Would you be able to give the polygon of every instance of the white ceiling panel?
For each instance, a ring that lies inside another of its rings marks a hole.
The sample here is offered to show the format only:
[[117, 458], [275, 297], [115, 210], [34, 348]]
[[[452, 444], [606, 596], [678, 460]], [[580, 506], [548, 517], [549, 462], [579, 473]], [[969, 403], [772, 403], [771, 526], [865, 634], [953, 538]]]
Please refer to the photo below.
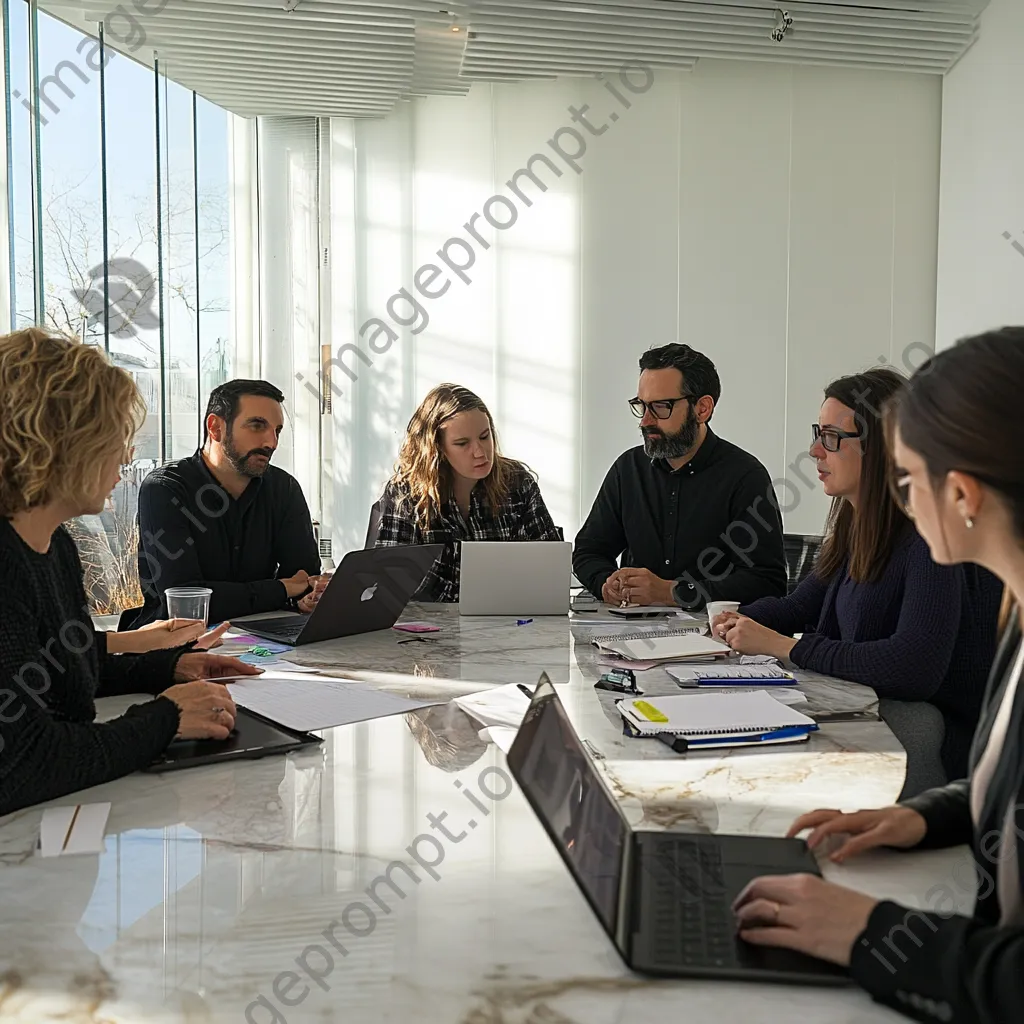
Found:
[[[400, 100], [415, 96], [465, 94], [475, 81], [511, 81], [594, 75], [635, 59], [654, 67], [691, 68], [702, 56], [941, 74], [950, 69], [977, 36], [980, 13], [989, 0], [838, 0], [832, 3], [762, 0], [397, 0], [170, 0], [155, 14], [158, 0], [128, 0], [123, 4], [143, 28], [146, 42], [131, 50], [115, 38], [127, 32], [123, 18], [107, 22], [107, 43], [151, 65], [155, 53], [171, 78], [241, 115], [334, 116], [383, 116]], [[45, 10], [79, 27], [93, 30], [111, 9], [105, 0], [39, 0]]]

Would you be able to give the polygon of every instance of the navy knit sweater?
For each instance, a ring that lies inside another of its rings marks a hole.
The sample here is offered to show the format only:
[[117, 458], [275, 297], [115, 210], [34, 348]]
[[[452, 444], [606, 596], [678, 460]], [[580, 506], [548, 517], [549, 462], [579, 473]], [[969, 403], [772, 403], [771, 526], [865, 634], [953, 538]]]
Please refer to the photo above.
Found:
[[62, 527], [55, 532], [46, 555], [29, 548], [7, 520], [0, 518], [0, 815], [120, 777], [151, 763], [173, 739], [179, 726], [179, 709], [170, 699], [160, 698], [136, 705], [116, 720], [96, 725], [94, 696], [158, 692], [173, 684], [174, 664], [187, 647], [140, 655], [107, 655], [104, 634], [93, 630], [82, 583], [82, 569], [74, 542]]
[[869, 685], [882, 698], [930, 702], [942, 711], [947, 729], [941, 755], [950, 779], [966, 775], [971, 741], [980, 713], [987, 679], [996, 651], [998, 611], [1002, 589], [996, 577], [975, 566], [939, 566], [932, 560], [926, 543], [912, 527], [901, 537], [881, 578], [869, 584], [852, 581], [845, 567], [827, 582], [813, 572], [786, 598], [763, 598], [741, 608], [741, 613], [782, 634], [804, 633], [789, 655], [798, 667]]

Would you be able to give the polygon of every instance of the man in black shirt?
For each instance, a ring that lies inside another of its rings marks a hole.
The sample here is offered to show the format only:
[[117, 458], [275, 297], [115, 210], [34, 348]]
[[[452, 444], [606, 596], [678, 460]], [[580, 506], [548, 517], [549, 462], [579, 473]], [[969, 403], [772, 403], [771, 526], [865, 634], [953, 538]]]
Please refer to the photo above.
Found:
[[120, 628], [136, 628], [168, 615], [163, 592], [170, 587], [205, 586], [213, 590], [208, 618], [213, 623], [252, 613], [292, 608], [309, 612], [322, 587], [317, 578], [321, 563], [308, 508], [298, 482], [286, 472], [270, 465], [284, 422], [281, 391], [263, 380], [234, 380], [213, 389], [206, 411], [203, 447], [192, 456], [153, 470], [140, 487], [138, 518], [140, 536], [139, 573], [146, 604], [133, 620], [121, 622]]
[[760, 597], [785, 595], [787, 579], [781, 516], [769, 473], [755, 457], [714, 434], [708, 425], [721, 393], [719, 375], [710, 359], [686, 345], [672, 344], [643, 353], [638, 396], [628, 403], [639, 419], [645, 445], [625, 451], [614, 463], [575, 542], [573, 560], [574, 574], [590, 592], [611, 604], [677, 605], [693, 611], [716, 599], [747, 603]]

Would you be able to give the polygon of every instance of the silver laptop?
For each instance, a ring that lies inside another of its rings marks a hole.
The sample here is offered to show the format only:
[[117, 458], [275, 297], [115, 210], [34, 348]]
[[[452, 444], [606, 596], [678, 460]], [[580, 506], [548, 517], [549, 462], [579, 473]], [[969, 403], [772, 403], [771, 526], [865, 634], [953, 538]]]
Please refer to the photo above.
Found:
[[570, 596], [568, 583], [571, 573], [571, 543], [562, 541], [464, 541], [461, 545], [460, 591], [459, 608], [460, 615], [496, 615], [523, 616], [568, 615]]

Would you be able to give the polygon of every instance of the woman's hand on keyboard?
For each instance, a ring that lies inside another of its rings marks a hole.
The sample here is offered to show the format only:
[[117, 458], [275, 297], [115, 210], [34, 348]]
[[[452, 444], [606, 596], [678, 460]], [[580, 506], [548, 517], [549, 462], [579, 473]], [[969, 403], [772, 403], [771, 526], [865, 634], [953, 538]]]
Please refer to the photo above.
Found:
[[830, 809], [817, 810], [801, 816], [793, 823], [787, 835], [791, 838], [807, 829], [812, 829], [806, 841], [809, 848], [814, 849], [833, 836], [843, 837], [830, 855], [830, 860], [838, 864], [852, 856], [882, 846], [907, 849], [918, 845], [923, 839], [927, 830], [925, 819], [916, 811], [904, 806], [893, 806], [885, 808], [846, 813]]

